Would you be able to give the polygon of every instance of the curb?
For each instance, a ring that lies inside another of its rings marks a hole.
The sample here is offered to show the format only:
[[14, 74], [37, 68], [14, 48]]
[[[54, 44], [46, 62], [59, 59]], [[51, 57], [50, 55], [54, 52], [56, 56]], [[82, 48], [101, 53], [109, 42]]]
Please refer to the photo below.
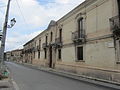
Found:
[[117, 90], [120, 90], [120, 83], [110, 81], [96, 78], [86, 76], [82, 75], [80, 75], [68, 72], [57, 70], [50, 68], [41, 67], [30, 64], [25, 64], [21, 63], [23, 64], [17, 63], [15, 64], [17, 64], [32, 68], [33, 69], [39, 70], [45, 72], [50, 73], [64, 77], [69, 78], [75, 80], [81, 81], [86, 83], [95, 84], [96, 85], [105, 87], [110, 88]]
[[0, 90], [2, 89], [3, 90], [3, 89], [8, 90], [14, 90], [13, 87], [12, 83], [10, 78], [7, 79], [1, 80], [0, 81]]

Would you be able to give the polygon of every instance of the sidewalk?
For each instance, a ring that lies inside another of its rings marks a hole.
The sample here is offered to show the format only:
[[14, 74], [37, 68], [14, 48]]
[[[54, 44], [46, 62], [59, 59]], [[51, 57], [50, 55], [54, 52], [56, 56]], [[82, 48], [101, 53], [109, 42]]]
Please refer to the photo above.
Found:
[[12, 83], [10, 78], [8, 78], [6, 79], [0, 80], [0, 90], [14, 90], [13, 87]]
[[8, 73], [8, 77], [5, 77], [0, 80], [0, 90], [14, 90], [13, 87], [12, 81], [10, 76], [10, 72], [9, 72], [8, 68], [6, 68], [9, 74]]
[[30, 64], [26, 64], [25, 62], [24, 64], [16, 63], [18, 64], [29, 67], [35, 69], [49, 73], [50, 73], [64, 77], [72, 79], [77, 80], [84, 82], [91, 83], [93, 84], [102, 86], [115, 89], [116, 90], [120, 90], [120, 83], [109, 81], [101, 79], [91, 77], [83, 76], [85, 75], [80, 75], [72, 73], [59, 70], [57, 70], [50, 68], [42, 67]]

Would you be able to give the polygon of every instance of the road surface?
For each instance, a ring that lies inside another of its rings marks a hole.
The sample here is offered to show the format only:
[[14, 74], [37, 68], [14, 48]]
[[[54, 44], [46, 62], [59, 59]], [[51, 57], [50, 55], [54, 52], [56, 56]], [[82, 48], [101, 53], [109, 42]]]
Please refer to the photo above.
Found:
[[11, 62], [7, 63], [7, 65], [9, 68], [11, 72], [12, 77], [15, 82], [15, 84], [14, 84], [16, 88], [16, 89], [21, 90], [115, 90], [113, 89], [107, 88], [100, 86], [95, 85], [93, 84], [82, 82], [68, 78], [67, 78], [60, 76], [59, 76], [49, 73], [34, 69], [32, 69], [28, 67], [24, 67], [24, 66], [13, 63], [9, 63]]

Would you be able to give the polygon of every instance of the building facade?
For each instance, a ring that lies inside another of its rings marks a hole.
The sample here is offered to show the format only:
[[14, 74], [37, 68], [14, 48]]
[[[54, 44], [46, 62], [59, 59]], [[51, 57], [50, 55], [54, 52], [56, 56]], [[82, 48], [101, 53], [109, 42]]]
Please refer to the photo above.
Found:
[[11, 57], [11, 52], [9, 51], [7, 52], [6, 52], [4, 56], [5, 56], [6, 60], [6, 61], [10, 61]]
[[120, 1], [118, 0], [86, 0], [81, 4], [67, 14], [57, 21], [51, 21], [47, 29], [41, 33], [33, 39], [24, 45], [24, 60], [26, 63], [29, 62], [32, 64], [48, 67], [57, 69], [71, 72], [79, 74], [102, 79], [115, 81], [120, 82], [120, 37], [120, 5]]
[[23, 61], [23, 49], [16, 49], [18, 50], [9, 51], [5, 53], [6, 61], [13, 61], [22, 63]]

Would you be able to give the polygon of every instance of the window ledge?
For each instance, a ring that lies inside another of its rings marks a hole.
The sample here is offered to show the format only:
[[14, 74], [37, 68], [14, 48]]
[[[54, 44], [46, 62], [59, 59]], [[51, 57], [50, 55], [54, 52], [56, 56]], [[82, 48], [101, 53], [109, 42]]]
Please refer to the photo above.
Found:
[[77, 62], [85, 62], [85, 60], [74, 60]]

